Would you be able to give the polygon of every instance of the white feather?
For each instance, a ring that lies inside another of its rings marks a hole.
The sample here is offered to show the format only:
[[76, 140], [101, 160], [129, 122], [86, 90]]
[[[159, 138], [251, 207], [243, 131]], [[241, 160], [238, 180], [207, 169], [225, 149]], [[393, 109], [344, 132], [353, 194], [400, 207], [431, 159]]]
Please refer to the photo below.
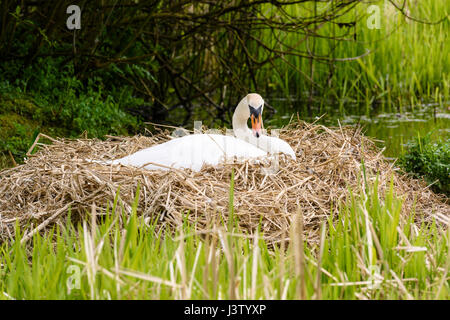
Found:
[[118, 164], [137, 167], [141, 167], [150, 170], [168, 170], [172, 168], [181, 169], [188, 168], [195, 171], [200, 171], [203, 165], [207, 165], [216, 166], [221, 163], [228, 161], [238, 161], [247, 160], [265, 157], [269, 154], [284, 153], [290, 156], [295, 160], [295, 153], [291, 147], [283, 140], [273, 137], [262, 135], [258, 138], [253, 136], [252, 132], [248, 128], [246, 123], [249, 117], [249, 101], [256, 105], [260, 105], [264, 102], [258, 94], [249, 94], [239, 103], [233, 116], [233, 127], [236, 137], [214, 134], [197, 134], [189, 135], [141, 150], [135, 153], [116, 160], [107, 161], [87, 160], [89, 161], [104, 164]]
[[120, 159], [104, 162], [110, 164], [119, 164], [140, 167], [150, 170], [166, 170], [172, 168], [182, 169], [188, 168], [199, 172], [204, 164], [215, 166], [226, 161], [251, 159], [265, 156], [266, 152], [242, 140], [229, 136], [213, 134], [194, 134], [179, 138], [141, 150], [135, 153]]

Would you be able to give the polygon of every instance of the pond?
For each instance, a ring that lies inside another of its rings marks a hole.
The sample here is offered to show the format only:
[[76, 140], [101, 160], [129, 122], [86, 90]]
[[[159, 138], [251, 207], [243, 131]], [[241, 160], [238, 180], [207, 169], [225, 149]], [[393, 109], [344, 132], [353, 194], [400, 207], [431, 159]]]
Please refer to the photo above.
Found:
[[[386, 111], [378, 107], [372, 107], [368, 108], [364, 105], [351, 105], [344, 108], [338, 106], [320, 107], [311, 107], [311, 110], [306, 110], [305, 107], [298, 107], [295, 102], [275, 98], [270, 100], [270, 105], [277, 109], [276, 114], [266, 116], [265, 120], [265, 124], [274, 127], [281, 126], [287, 124], [292, 114], [300, 110], [299, 115], [301, 119], [310, 122], [316, 121], [327, 126], [350, 125], [354, 125], [359, 124], [363, 126], [363, 131], [366, 135], [382, 141], [376, 143], [381, 147], [385, 147], [384, 155], [388, 158], [394, 158], [399, 156], [403, 151], [408, 141], [419, 135], [422, 137], [431, 132], [432, 139], [450, 139], [450, 102], [439, 104], [431, 103], [413, 106], [403, 106], [400, 113], [393, 110]], [[304, 102], [300, 103], [304, 106]]]

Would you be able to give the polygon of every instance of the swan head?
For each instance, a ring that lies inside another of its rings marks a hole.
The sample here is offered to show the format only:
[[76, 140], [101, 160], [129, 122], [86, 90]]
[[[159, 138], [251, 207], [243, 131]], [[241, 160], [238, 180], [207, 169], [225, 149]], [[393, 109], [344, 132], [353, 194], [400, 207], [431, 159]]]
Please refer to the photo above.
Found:
[[260, 95], [255, 93], [252, 93], [247, 95], [247, 102], [249, 110], [250, 118], [251, 118], [252, 130], [253, 135], [258, 138], [261, 136], [262, 132], [262, 114], [264, 105], [264, 101]]
[[237, 137], [241, 133], [245, 134], [248, 130], [247, 125], [247, 121], [250, 117], [251, 120], [252, 128], [251, 132], [253, 136], [259, 138], [262, 134], [262, 114], [264, 105], [264, 101], [262, 97], [258, 94], [254, 93], [250, 93], [241, 100], [236, 109], [233, 116], [233, 128]]

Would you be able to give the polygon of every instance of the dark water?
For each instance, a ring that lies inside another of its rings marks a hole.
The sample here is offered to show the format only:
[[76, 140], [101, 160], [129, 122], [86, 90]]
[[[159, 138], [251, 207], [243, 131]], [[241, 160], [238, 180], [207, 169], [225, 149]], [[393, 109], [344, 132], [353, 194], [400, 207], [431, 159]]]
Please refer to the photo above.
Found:
[[[403, 151], [407, 142], [419, 135], [424, 136], [430, 133], [433, 139], [450, 139], [450, 101], [442, 105], [434, 104], [425, 104], [418, 106], [410, 107], [406, 106], [402, 108], [402, 112], [380, 110], [382, 108], [368, 108], [365, 106], [345, 106], [340, 108], [336, 106], [317, 108], [312, 107], [310, 111], [301, 107], [299, 114], [300, 118], [309, 122], [316, 120], [319, 116], [324, 116], [317, 122], [328, 126], [351, 125], [362, 124], [365, 134], [383, 142], [376, 142], [381, 147], [385, 147], [384, 155], [390, 159], [399, 156]], [[269, 115], [270, 119], [265, 118], [265, 124], [275, 127], [280, 126], [288, 122], [292, 114], [299, 110], [292, 102], [281, 99], [271, 99], [270, 103], [272, 107], [278, 110], [275, 114]]]

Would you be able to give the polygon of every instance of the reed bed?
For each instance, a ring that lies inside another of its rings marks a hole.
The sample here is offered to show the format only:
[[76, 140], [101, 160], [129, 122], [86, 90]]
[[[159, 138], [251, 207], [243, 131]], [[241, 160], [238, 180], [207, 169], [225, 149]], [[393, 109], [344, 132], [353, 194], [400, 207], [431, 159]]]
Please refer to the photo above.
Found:
[[[446, 1], [424, 0], [420, 1], [412, 0], [401, 1], [406, 15], [426, 23], [419, 22], [405, 16], [388, 1], [379, 1], [361, 2], [333, 23], [317, 24], [313, 29], [320, 37], [300, 37], [297, 33], [287, 34], [280, 32], [262, 32], [260, 38], [274, 47], [278, 38], [283, 38], [290, 48], [330, 60], [324, 61], [309, 59], [302, 56], [290, 56], [279, 60], [275, 63], [264, 68], [258, 75], [263, 79], [269, 79], [287, 97], [294, 91], [297, 98], [301, 92], [305, 100], [314, 100], [314, 105], [324, 109], [333, 101], [338, 105], [341, 113], [346, 111], [344, 107], [353, 104], [365, 106], [369, 110], [374, 103], [385, 112], [404, 112], [418, 107], [425, 102], [437, 103], [443, 110], [449, 98], [449, 42], [444, 40], [449, 29], [450, 2]], [[286, 9], [292, 16], [310, 17], [329, 9], [333, 2], [320, 2], [315, 1], [292, 5]], [[368, 27], [368, 21], [374, 17], [373, 11], [368, 11], [370, 7], [378, 9], [380, 21], [378, 28]], [[361, 59], [346, 59], [361, 56]], [[285, 59], [291, 69], [286, 68]], [[336, 42], [335, 37], [343, 40]], [[265, 59], [262, 53], [259, 59]]]
[[[23, 164], [0, 172], [0, 239], [4, 241], [14, 235], [16, 222], [23, 227], [24, 235], [21, 242], [27, 242], [35, 233], [44, 231], [55, 224], [63, 225], [69, 212], [72, 218], [86, 218], [94, 205], [98, 216], [105, 214], [118, 203], [124, 211], [130, 213], [138, 189], [140, 189], [137, 211], [146, 220], [157, 221], [158, 226], [174, 230], [186, 221], [194, 223], [197, 232], [207, 231], [215, 223], [227, 224], [232, 214], [241, 229], [251, 234], [259, 227], [265, 240], [269, 243], [276, 243], [289, 234], [291, 221], [297, 212], [301, 212], [303, 219], [303, 234], [308, 243], [317, 243], [320, 238], [320, 225], [335, 214], [334, 208], [340, 205], [352, 190], [361, 190], [363, 195], [366, 186], [376, 182], [379, 194], [383, 196], [391, 187], [403, 201], [402, 216], [408, 216], [415, 212], [415, 221], [419, 223], [435, 221], [444, 225], [450, 225], [450, 203], [445, 196], [433, 193], [423, 182], [404, 175], [383, 158], [382, 151], [376, 147], [374, 141], [364, 136], [359, 128], [342, 127], [330, 128], [321, 125], [305, 123], [299, 120], [280, 130], [280, 137], [291, 145], [297, 156], [297, 161], [280, 156], [277, 170], [269, 170], [274, 164], [267, 162], [254, 163], [246, 162], [226, 163], [217, 167], [205, 166], [199, 173], [187, 170], [154, 171], [118, 165], [103, 165], [90, 162], [85, 159], [109, 160], [125, 156], [144, 148], [166, 141], [171, 138], [169, 130], [161, 131], [151, 136], [110, 137], [105, 141], [94, 139], [55, 139], [40, 135], [31, 149], [38, 148]], [[43, 137], [51, 140], [52, 144], [45, 144], [39, 141]], [[123, 224], [124, 217], [120, 215], [119, 220]]]

